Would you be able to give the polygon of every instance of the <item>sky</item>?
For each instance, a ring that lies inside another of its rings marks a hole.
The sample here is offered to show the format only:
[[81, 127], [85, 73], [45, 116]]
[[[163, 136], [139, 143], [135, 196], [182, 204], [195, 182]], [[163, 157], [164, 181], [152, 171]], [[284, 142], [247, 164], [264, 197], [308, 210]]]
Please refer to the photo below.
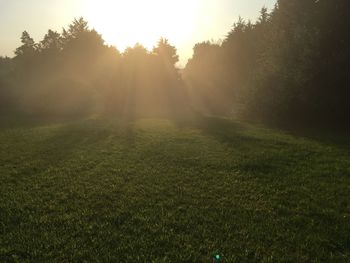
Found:
[[138, 42], [151, 49], [160, 37], [164, 37], [177, 47], [180, 58], [180, 65], [184, 66], [192, 54], [193, 47], [196, 43], [208, 40], [217, 41], [223, 39], [239, 16], [245, 19], [254, 21], [258, 17], [260, 9], [264, 6], [270, 10], [277, 0], [152, 0], [0, 0], [0, 56], [13, 56], [14, 49], [21, 45], [20, 40], [21, 33], [26, 29], [38, 43], [49, 29], [61, 32], [63, 27], [67, 27], [74, 18], [84, 17], [88, 21], [91, 28], [95, 28], [103, 37], [107, 44], [115, 46], [122, 52], [127, 46], [132, 46]]

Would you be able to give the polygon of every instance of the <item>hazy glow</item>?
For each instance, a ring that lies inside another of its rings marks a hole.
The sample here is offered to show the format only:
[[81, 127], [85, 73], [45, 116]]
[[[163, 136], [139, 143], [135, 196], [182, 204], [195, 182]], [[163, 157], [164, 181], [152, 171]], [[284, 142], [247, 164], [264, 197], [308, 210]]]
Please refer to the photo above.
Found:
[[151, 49], [161, 36], [169, 38], [171, 42], [180, 43], [186, 42], [195, 29], [193, 21], [196, 19], [196, 8], [198, 1], [179, 0], [173, 2], [161, 0], [138, 1], [136, 0], [120, 1], [100, 0], [99, 1], [89, 0], [84, 6], [86, 17], [89, 22], [97, 29], [97, 31], [102, 33], [107, 43], [115, 45], [123, 50], [128, 46], [133, 45], [138, 42]]

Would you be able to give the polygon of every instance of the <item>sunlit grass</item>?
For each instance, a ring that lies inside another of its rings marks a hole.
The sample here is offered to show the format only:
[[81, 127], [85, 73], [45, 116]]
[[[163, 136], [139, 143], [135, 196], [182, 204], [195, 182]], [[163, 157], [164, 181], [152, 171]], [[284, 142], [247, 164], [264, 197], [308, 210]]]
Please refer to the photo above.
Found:
[[165, 120], [145, 119], [127, 124], [107, 119], [92, 119], [84, 121], [34, 126], [13, 124], [0, 130], [0, 262], [81, 262], [85, 261], [118, 262], [211, 262], [214, 255], [221, 255], [226, 262], [262, 261], [299, 262], [347, 262], [350, 255], [350, 205], [349, 201], [350, 169], [350, 157], [349, 144], [340, 145], [290, 135], [283, 133], [225, 120], [215, 119], [198, 120], [191, 123], [178, 123]]

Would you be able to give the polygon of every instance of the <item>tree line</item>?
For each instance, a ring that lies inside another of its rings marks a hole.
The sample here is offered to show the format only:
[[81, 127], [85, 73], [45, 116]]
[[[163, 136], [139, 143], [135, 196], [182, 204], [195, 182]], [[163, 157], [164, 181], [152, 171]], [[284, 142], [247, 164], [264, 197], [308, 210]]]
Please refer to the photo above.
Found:
[[149, 51], [140, 44], [127, 48], [122, 54], [115, 47], [107, 46], [99, 33], [88, 27], [88, 22], [82, 18], [74, 20], [61, 34], [50, 29], [39, 44], [33, 40], [28, 32], [24, 31], [21, 38], [22, 45], [16, 49], [14, 58], [0, 58], [0, 85], [1, 111], [11, 111], [28, 115], [61, 116], [85, 116], [92, 113], [107, 114], [129, 118], [137, 116], [173, 116], [184, 110], [186, 98], [185, 89], [178, 70], [175, 65], [178, 61], [177, 49], [169, 43], [167, 39], [161, 38], [153, 49]]
[[17, 48], [13, 58], [0, 58], [0, 112], [18, 112], [35, 115], [81, 116], [96, 112], [121, 117], [186, 115], [193, 111], [209, 114], [233, 116], [266, 122], [305, 124], [347, 125], [350, 112], [350, 63], [350, 32], [347, 28], [350, 24], [350, 2], [346, 0], [278, 0], [274, 8], [270, 11], [263, 7], [256, 22], [239, 19], [220, 43], [208, 42], [197, 43], [194, 47], [194, 54], [182, 71], [177, 68], [178, 57], [176, 48], [162, 37], [151, 52], [139, 44], [128, 48], [122, 53], [115, 48], [105, 44], [101, 36], [82, 19], [77, 19], [60, 33], [49, 30], [41, 42], [36, 43], [26, 31], [21, 36], [22, 45]]
[[197, 44], [194, 48], [194, 53], [185, 70], [184, 77], [190, 88], [192, 96], [198, 108], [215, 114], [234, 114], [241, 117], [267, 122], [285, 122], [303, 124], [349, 124], [350, 108], [350, 26], [350, 1], [344, 0], [278, 0], [273, 10], [262, 9], [258, 20], [253, 23], [240, 18], [235, 24], [222, 43], [205, 42]]

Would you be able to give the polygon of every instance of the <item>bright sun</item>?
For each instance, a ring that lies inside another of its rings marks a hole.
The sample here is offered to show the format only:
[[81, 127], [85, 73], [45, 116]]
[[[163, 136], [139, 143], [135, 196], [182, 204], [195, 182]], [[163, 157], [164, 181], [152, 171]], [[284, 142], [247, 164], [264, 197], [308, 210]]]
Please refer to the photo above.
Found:
[[116, 46], [122, 51], [128, 46], [132, 46], [136, 43], [142, 43], [146, 48], [151, 49], [160, 37], [167, 37], [172, 43], [181, 45], [194, 32], [194, 22], [196, 18], [196, 8], [199, 1], [177, 0], [178, 1], [168, 0], [96, 0], [84, 1], [84, 6], [86, 18], [95, 29], [102, 34], [107, 43]]

